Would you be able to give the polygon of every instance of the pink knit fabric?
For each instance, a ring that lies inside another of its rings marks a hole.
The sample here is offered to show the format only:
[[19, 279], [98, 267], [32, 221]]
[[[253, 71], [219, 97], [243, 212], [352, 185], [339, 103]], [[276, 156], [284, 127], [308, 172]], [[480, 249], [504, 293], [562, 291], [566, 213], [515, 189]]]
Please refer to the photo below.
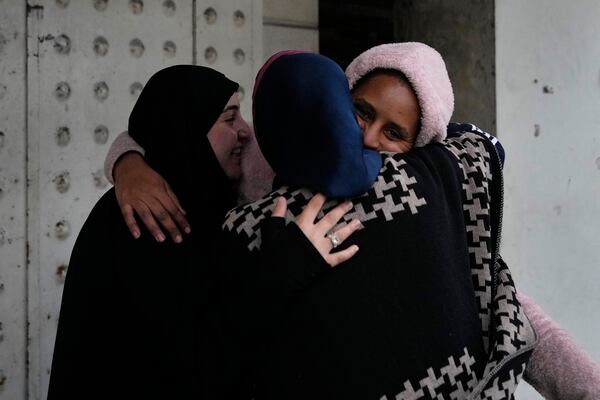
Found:
[[526, 314], [537, 333], [539, 341], [533, 353], [525, 372], [525, 380], [547, 399], [554, 400], [585, 400], [600, 399], [600, 366], [561, 328], [532, 300], [523, 293], [519, 293], [518, 298], [524, 308]]
[[433, 141], [441, 141], [446, 137], [447, 127], [453, 112], [454, 104], [454, 97], [452, 87], [445, 64], [440, 54], [434, 49], [422, 43], [413, 42], [386, 44], [374, 47], [364, 52], [352, 61], [346, 70], [346, 74], [351, 88], [366, 74], [375, 69], [390, 69], [402, 72], [408, 79], [417, 96], [421, 110], [421, 128], [414, 145], [421, 147]]
[[104, 168], [105, 176], [110, 183], [114, 185], [113, 171], [116, 161], [123, 155], [129, 152], [135, 152], [140, 153], [143, 157], [145, 154], [145, 150], [136, 142], [130, 137], [127, 131], [120, 134], [116, 137], [109, 150], [105, 159]]

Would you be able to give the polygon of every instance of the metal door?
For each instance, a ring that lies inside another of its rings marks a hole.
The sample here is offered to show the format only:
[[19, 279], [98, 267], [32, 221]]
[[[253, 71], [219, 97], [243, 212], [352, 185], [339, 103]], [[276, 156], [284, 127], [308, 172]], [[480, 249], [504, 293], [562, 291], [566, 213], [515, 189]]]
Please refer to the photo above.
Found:
[[18, 0], [0, 0], [0, 192], [0, 399], [43, 399], [46, 395], [62, 288], [71, 250], [78, 232], [94, 203], [109, 187], [102, 170], [103, 160], [110, 143], [118, 133], [126, 129], [129, 112], [148, 78], [158, 69], [172, 64], [193, 63], [214, 67], [239, 82], [244, 93], [243, 112], [249, 117], [249, 97], [256, 69], [262, 60], [262, 2], [258, 0], [203, 1], [183, 0], [29, 0], [26, 4]]

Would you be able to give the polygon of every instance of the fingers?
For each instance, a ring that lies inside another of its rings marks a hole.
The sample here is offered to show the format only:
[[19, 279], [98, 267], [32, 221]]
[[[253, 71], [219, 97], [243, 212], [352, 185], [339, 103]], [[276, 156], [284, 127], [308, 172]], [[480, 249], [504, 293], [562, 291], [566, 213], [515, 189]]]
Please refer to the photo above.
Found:
[[134, 217], [133, 213], [133, 209], [130, 204], [125, 204], [121, 210], [122, 214], [125, 220], [126, 224], [128, 228], [132, 234], [136, 239], [140, 237], [140, 229]]
[[[330, 266], [334, 267], [348, 260], [354, 256], [358, 250], [358, 246], [354, 245], [350, 246], [346, 249], [333, 253], [331, 253], [333, 246], [332, 238], [325, 236], [353, 206], [352, 202], [347, 201], [339, 205], [329, 212], [315, 224], [315, 221], [326, 200], [325, 196], [321, 194], [316, 194], [308, 203], [301, 214], [294, 221], [303, 233]], [[357, 230], [363, 227], [359, 220], [354, 220], [335, 232], [338, 241], [336, 246], [340, 244]], [[286, 207], [278, 200], [272, 216], [284, 216]]]
[[165, 182], [167, 196], [168, 195], [174, 203], [175, 205], [183, 215], [187, 215], [185, 211], [182, 207], [177, 197], [168, 184]]
[[[167, 187], [165, 191], [166, 194], [159, 194], [157, 198], [164, 211], [168, 213], [166, 220], [166, 223], [172, 223], [174, 218], [175, 222], [173, 226], [169, 226], [163, 225], [168, 230], [171, 237], [176, 243], [180, 243], [182, 239], [180, 232], [181, 229], [186, 233], [190, 234], [191, 229], [183, 210], [176, 199], [174, 193]], [[159, 208], [157, 212], [161, 211]], [[173, 200], [174, 196], [176, 200]], [[181, 239], [177, 239], [178, 236]], [[159, 216], [155, 213], [157, 217]]]
[[181, 205], [177, 197], [167, 184], [165, 182], [166, 186], [166, 193], [175, 208], [171, 213], [171, 214], [176, 221], [179, 227], [187, 234], [191, 233], [191, 228], [186, 218], [187, 213], [186, 212]]
[[348, 260], [354, 256], [358, 252], [359, 248], [357, 245], [353, 245], [348, 248], [342, 251], [333, 254], [329, 254], [326, 260], [332, 268]]
[[155, 239], [159, 242], [163, 242], [165, 240], [165, 236], [154, 218], [154, 216], [149, 207], [145, 203], [139, 202], [134, 208], [136, 212], [139, 216], [146, 227], [150, 232]]
[[334, 232], [340, 241], [340, 243], [342, 243], [353, 233], [358, 230], [363, 228], [362, 224], [361, 223], [358, 219], [355, 219], [343, 227]]
[[279, 197], [278, 197], [273, 211], [272, 214], [273, 217], [284, 217], [286, 213], [287, 209], [287, 202], [285, 198], [281, 196]]
[[345, 201], [345, 202], [337, 206], [332, 210], [327, 213], [316, 225], [319, 230], [324, 233], [330, 231], [338, 222], [345, 214], [353, 208], [353, 204], [349, 201]]
[[298, 225], [305, 224], [313, 224], [319, 212], [326, 201], [326, 197], [322, 194], [319, 193], [314, 195], [308, 203], [300, 215], [296, 218]]
[[139, 227], [134, 218], [135, 211], [157, 241], [162, 242], [166, 237], [162, 230], [167, 232], [174, 242], [179, 243], [183, 240], [182, 231], [190, 234], [191, 228], [185, 216], [186, 214], [177, 197], [163, 178], [145, 163], [140, 154], [123, 156], [119, 162], [119, 165], [115, 165], [115, 188], [117, 200], [128, 227], [135, 237], [139, 237], [141, 232]]
[[169, 235], [175, 243], [179, 243], [183, 240], [182, 235], [179, 230], [177, 226], [171, 216], [173, 212], [179, 212], [173, 204], [170, 204], [171, 210], [167, 209], [161, 201], [153, 199], [147, 199], [146, 204], [155, 219], [157, 219], [161, 226], [167, 231]]

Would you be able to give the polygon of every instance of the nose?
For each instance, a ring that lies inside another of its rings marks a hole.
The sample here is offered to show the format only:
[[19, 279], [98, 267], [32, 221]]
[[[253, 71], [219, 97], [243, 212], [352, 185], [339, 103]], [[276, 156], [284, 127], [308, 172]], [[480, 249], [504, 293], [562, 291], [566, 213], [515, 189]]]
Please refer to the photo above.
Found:
[[237, 132], [238, 140], [241, 142], [246, 142], [250, 139], [252, 135], [249, 124], [244, 120], [243, 121], [238, 127]]
[[365, 124], [361, 124], [361, 129], [363, 136], [363, 143], [365, 147], [378, 150], [379, 146], [379, 136], [377, 128], [372, 124], [363, 123]]

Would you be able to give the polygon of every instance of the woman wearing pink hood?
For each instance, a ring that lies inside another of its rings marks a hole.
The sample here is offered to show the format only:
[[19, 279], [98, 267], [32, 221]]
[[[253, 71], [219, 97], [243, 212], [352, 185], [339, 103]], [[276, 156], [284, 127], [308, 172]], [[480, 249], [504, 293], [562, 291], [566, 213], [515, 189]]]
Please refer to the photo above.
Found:
[[[445, 139], [454, 104], [453, 92], [443, 60], [435, 50], [421, 43], [394, 43], [375, 47], [362, 54], [351, 63], [346, 72], [352, 93], [358, 119], [363, 134], [365, 147], [381, 151], [404, 153], [415, 147], [422, 147], [433, 142], [439, 142]], [[600, 394], [600, 375], [598, 367], [583, 350], [576, 345], [570, 337], [542, 312], [538, 306], [523, 294], [518, 294], [519, 299], [538, 336], [538, 342], [525, 372], [525, 377], [541, 394], [552, 399], [586, 399], [597, 398]], [[142, 151], [131, 142], [119, 148], [113, 145], [107, 163], [108, 171], [112, 171], [113, 163], [126, 151]], [[117, 192], [121, 183], [131, 193], [138, 193], [134, 188], [134, 178], [117, 182]], [[130, 176], [148, 176], [149, 170], [124, 168]], [[474, 127], [450, 125], [450, 129], [478, 131]], [[126, 161], [124, 156], [118, 168], [129, 162], [139, 163], [140, 159]], [[153, 188], [149, 191], [160, 194], [165, 186], [164, 182], [160, 189]], [[489, 137], [498, 150], [502, 148], [496, 140]], [[170, 232], [176, 232], [175, 224], [170, 220]], [[126, 198], [121, 198], [123, 206], [132, 202]], [[120, 143], [127, 142], [127, 137], [120, 137]], [[182, 226], [181, 214], [176, 220]], [[172, 195], [160, 203], [168, 203]], [[152, 177], [155, 181], [160, 181], [160, 177]]]

